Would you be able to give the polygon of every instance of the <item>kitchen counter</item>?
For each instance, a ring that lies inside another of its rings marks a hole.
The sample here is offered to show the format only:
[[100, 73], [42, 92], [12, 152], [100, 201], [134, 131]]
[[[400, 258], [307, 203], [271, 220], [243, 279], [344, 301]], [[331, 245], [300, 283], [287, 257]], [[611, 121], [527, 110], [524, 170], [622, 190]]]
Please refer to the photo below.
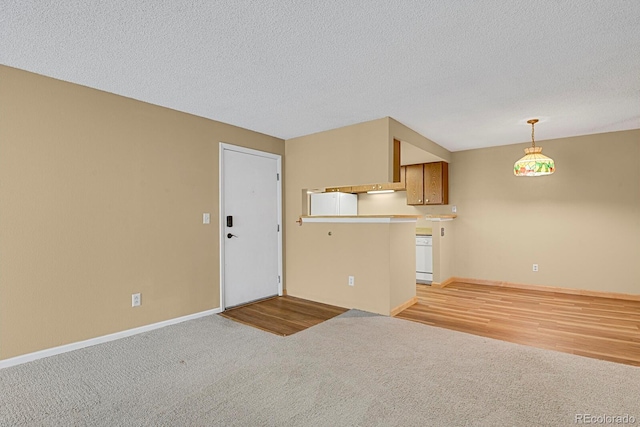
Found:
[[301, 216], [300, 218], [301, 224], [306, 223], [389, 223], [412, 222], [416, 222], [420, 216], [414, 215], [364, 215], [350, 216], [346, 215], [336, 216], [323, 216], [315, 215], [313, 216]]
[[416, 235], [419, 236], [431, 236], [432, 234], [432, 228], [428, 227], [417, 227], [416, 230]]
[[437, 215], [427, 215], [426, 214], [425, 219], [429, 221], [450, 221], [458, 217], [457, 216], [456, 214], [439, 214]]

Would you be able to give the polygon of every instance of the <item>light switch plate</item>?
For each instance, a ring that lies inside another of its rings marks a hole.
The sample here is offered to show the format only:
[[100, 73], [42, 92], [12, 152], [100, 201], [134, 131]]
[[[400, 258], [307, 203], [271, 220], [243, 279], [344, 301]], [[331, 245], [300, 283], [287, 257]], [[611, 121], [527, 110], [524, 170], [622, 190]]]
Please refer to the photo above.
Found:
[[210, 224], [210, 213], [203, 213], [203, 224]]
[[452, 213], [456, 213], [457, 211], [457, 206], [455, 205], [453, 205], [451, 209], [452, 209]]

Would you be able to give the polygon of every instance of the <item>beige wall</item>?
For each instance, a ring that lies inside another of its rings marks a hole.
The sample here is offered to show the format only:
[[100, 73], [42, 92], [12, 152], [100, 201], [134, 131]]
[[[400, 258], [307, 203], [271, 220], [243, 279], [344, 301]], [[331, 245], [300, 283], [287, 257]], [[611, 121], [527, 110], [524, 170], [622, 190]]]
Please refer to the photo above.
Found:
[[[220, 141], [284, 155], [284, 141], [229, 125], [6, 67], [0, 65], [0, 360], [90, 338], [219, 307], [218, 197], [218, 145]], [[131, 309], [131, 293], [142, 292], [142, 307]], [[202, 212], [211, 212], [212, 225], [202, 225]]]
[[284, 285], [289, 294], [303, 297], [308, 294], [303, 292], [305, 276], [308, 272], [303, 269], [307, 262], [297, 263], [301, 256], [305, 253], [308, 243], [302, 229], [295, 222], [303, 213], [306, 195], [302, 189], [311, 189], [342, 185], [365, 184], [375, 182], [386, 182], [388, 178], [389, 150], [388, 118], [384, 118], [368, 122], [292, 139], [286, 141], [285, 186], [284, 196], [285, 204], [285, 270]]
[[389, 309], [392, 310], [412, 299], [416, 296], [416, 279], [415, 270], [416, 262], [415, 239], [415, 222], [403, 223], [391, 224], [389, 237], [390, 255], [389, 259], [390, 267], [390, 302]]
[[455, 275], [455, 264], [456, 260], [455, 253], [455, 238], [456, 221], [432, 221], [433, 245], [433, 262], [434, 266], [433, 275], [433, 283], [441, 283]]
[[434, 155], [447, 162], [450, 162], [452, 153], [429, 139], [411, 129], [403, 124], [392, 118], [388, 118], [389, 122], [389, 128], [390, 140], [397, 139], [406, 142]]
[[[334, 186], [380, 183], [393, 181], [393, 139], [396, 138], [421, 148], [428, 148], [443, 158], [449, 159], [450, 153], [431, 141], [389, 117], [380, 119], [288, 140], [285, 142], [286, 148], [285, 208], [287, 221], [286, 236], [286, 268], [285, 283], [288, 294], [335, 304], [343, 300], [345, 292], [354, 292], [342, 288], [349, 273], [341, 270], [335, 280], [338, 284], [336, 288], [323, 288], [321, 296], [309, 287], [316, 286], [307, 280], [309, 261], [305, 258], [310, 244], [304, 228], [296, 225], [295, 220], [303, 213], [304, 199], [303, 189], [313, 189]], [[411, 252], [402, 263], [406, 268], [400, 266], [399, 261], [393, 265], [394, 275], [400, 283], [405, 283], [409, 276], [412, 284], [406, 289], [401, 286], [396, 289], [397, 293], [390, 297], [398, 305], [415, 295], [415, 222], [409, 228]], [[372, 253], [380, 248], [365, 246], [348, 254], [340, 263], [368, 265]], [[366, 207], [368, 195], [361, 193], [359, 205], [362, 213], [396, 214], [383, 208], [379, 213]], [[374, 197], [395, 196], [404, 193], [378, 195]], [[410, 214], [421, 211], [408, 209]], [[333, 264], [325, 270], [336, 268]], [[322, 271], [327, 274], [334, 274], [329, 271]]]
[[[388, 181], [389, 148], [388, 129], [389, 118], [384, 118], [371, 121], [305, 136], [286, 140], [287, 175], [286, 179], [287, 193], [287, 206], [291, 207], [291, 213], [298, 217], [301, 204], [301, 188], [320, 188], [344, 185], [358, 185]], [[288, 198], [295, 196], [295, 201]]]
[[[288, 252], [288, 265], [296, 267], [288, 270], [287, 283], [287, 293], [297, 297], [348, 308], [353, 308], [386, 315], [394, 308], [415, 296], [415, 251], [414, 240], [415, 222], [386, 224], [348, 223], [305, 223], [297, 229], [296, 235], [306, 243], [302, 250]], [[348, 285], [348, 276], [355, 276], [355, 283], [353, 287]]]
[[[440, 283], [454, 275], [455, 255], [454, 237], [456, 221], [433, 221], [426, 219], [426, 215], [443, 214], [451, 213], [450, 205], [424, 206], [414, 206], [406, 204], [406, 191], [399, 191], [394, 193], [376, 194], [360, 194], [358, 201], [359, 215], [391, 215], [396, 214], [415, 215], [419, 216], [415, 227], [425, 227], [432, 228], [433, 236], [432, 240], [433, 262], [433, 282]], [[441, 236], [440, 229], [445, 227], [445, 235]], [[415, 277], [415, 265], [412, 265], [412, 273]]]
[[[428, 140], [388, 117], [379, 119], [292, 139], [286, 141], [285, 210], [287, 224], [286, 233], [286, 265], [285, 283], [288, 294], [314, 299], [319, 297], [307, 287], [311, 284], [306, 280], [308, 262], [304, 258], [308, 250], [309, 242], [302, 227], [298, 227], [295, 222], [298, 217], [303, 214], [304, 198], [303, 190], [345, 185], [357, 185], [388, 182], [392, 181], [393, 143], [394, 134], [408, 138], [413, 142], [428, 144]], [[348, 254], [343, 262], [350, 262], [354, 259], [365, 264], [370, 254], [362, 250]], [[337, 295], [327, 295], [324, 289], [325, 297], [316, 301], [337, 301]], [[415, 277], [415, 265], [410, 269]], [[338, 282], [342, 285], [345, 277]], [[336, 290], [342, 299], [341, 291]]]
[[[542, 177], [514, 177], [511, 167], [529, 144], [522, 144], [454, 153], [450, 170], [450, 204], [457, 204], [459, 217], [456, 221], [455, 268], [456, 276], [530, 284], [636, 294], [640, 294], [640, 171], [637, 165], [640, 158], [640, 130], [634, 130], [544, 141], [539, 142], [546, 154], [556, 161], [557, 170], [553, 175]], [[539, 263], [539, 272], [532, 273], [532, 263]]]
[[[556, 160], [557, 172], [551, 176], [534, 178], [513, 177], [512, 166], [529, 144], [521, 144], [453, 153], [450, 165], [450, 206], [416, 207], [406, 205], [406, 192], [359, 196], [359, 214], [421, 214], [450, 213], [451, 204], [458, 207], [458, 218], [452, 222], [433, 223], [435, 252], [438, 223], [451, 228], [453, 239], [438, 249], [440, 254], [452, 252], [454, 257], [451, 265], [442, 264], [442, 281], [452, 276], [599, 291], [640, 294], [640, 265], [637, 261], [640, 250], [640, 170], [636, 167], [640, 156], [640, 130], [635, 130], [543, 141], [544, 153]], [[533, 263], [539, 263], [540, 272], [531, 272]], [[430, 226], [430, 222], [420, 219], [417, 226]]]

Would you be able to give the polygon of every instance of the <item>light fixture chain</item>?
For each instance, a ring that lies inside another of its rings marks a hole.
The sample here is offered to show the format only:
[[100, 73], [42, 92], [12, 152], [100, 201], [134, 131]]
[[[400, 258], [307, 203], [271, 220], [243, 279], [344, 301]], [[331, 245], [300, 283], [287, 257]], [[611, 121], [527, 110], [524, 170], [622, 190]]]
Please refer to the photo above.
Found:
[[532, 131], [531, 135], [532, 139], [532, 147], [535, 148], [534, 130], [535, 123], [534, 122], [530, 125], [532, 125]]

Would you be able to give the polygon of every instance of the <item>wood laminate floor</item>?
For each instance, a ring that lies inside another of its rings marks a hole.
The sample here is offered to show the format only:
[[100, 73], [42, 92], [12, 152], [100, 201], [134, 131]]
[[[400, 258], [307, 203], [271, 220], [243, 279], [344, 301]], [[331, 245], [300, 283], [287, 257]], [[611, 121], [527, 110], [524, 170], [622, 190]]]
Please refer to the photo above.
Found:
[[227, 310], [219, 315], [278, 335], [287, 336], [303, 330], [348, 311], [347, 309], [288, 296], [275, 297]]
[[417, 284], [418, 303], [399, 313], [396, 317], [426, 324], [531, 346], [632, 365], [640, 366], [640, 301], [632, 301], [481, 285], [454, 283], [444, 288], [436, 288]]

